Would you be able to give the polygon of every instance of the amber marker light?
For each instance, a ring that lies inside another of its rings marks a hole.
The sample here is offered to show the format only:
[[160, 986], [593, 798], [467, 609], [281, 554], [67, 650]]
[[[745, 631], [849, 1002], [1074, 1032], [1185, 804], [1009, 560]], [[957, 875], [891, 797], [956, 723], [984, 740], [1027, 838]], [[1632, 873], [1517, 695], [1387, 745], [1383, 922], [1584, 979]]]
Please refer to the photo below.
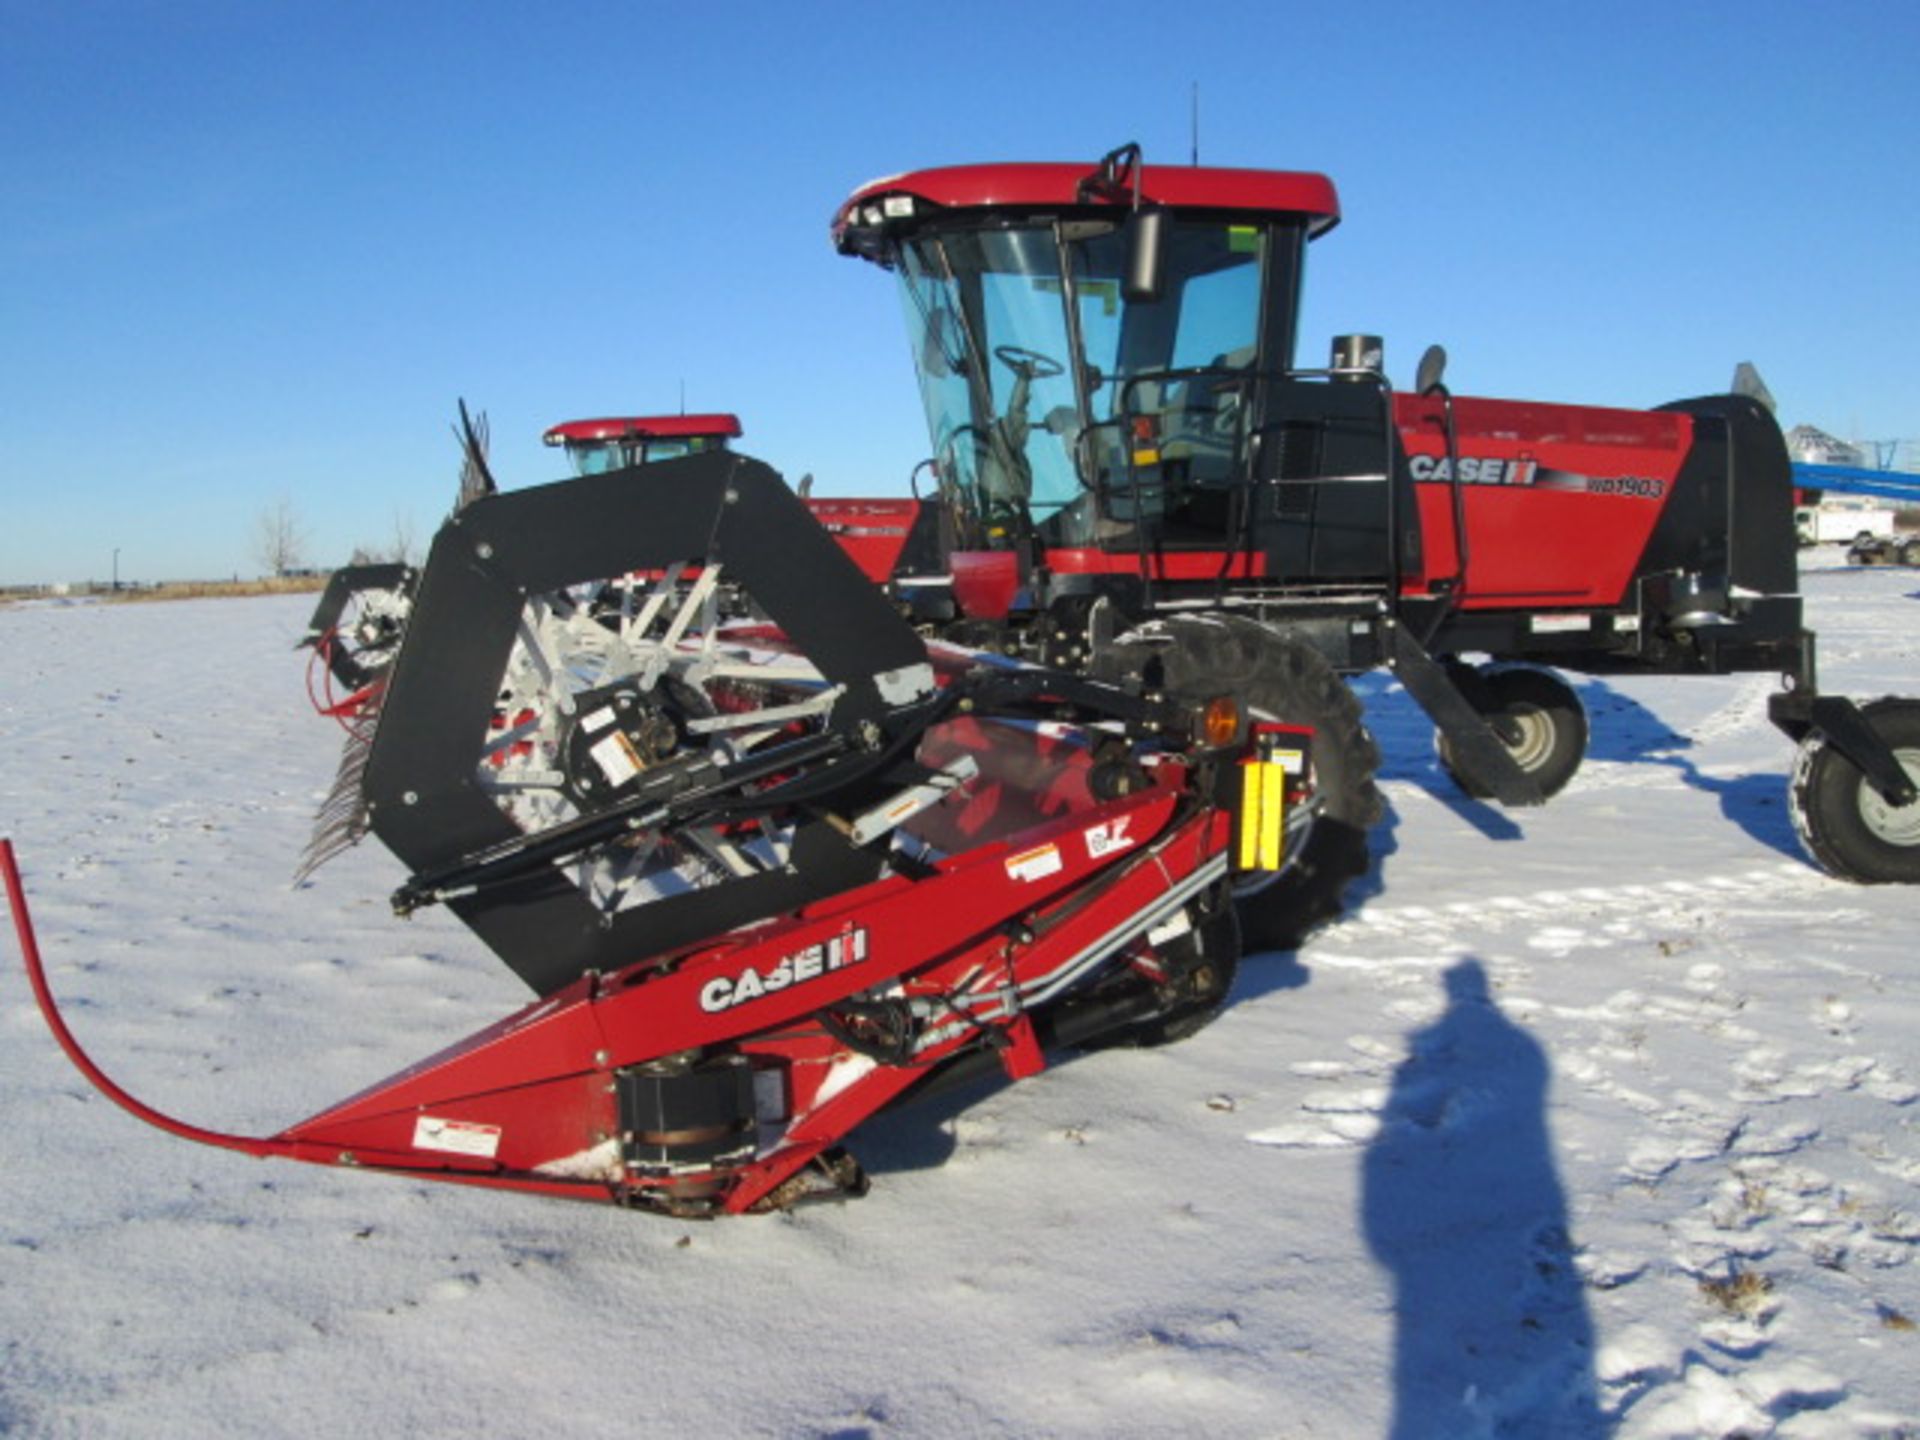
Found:
[[1240, 733], [1240, 713], [1236, 699], [1229, 695], [1216, 697], [1208, 703], [1203, 714], [1202, 731], [1205, 743], [1210, 746], [1223, 748], [1234, 744]]

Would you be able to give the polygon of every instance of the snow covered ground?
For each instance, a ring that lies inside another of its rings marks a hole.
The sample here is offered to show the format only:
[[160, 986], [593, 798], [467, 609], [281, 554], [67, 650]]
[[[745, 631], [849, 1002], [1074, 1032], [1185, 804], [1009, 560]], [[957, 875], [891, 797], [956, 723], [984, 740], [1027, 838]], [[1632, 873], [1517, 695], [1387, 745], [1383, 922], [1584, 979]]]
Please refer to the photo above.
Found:
[[[1395, 686], [1365, 683], [1392, 808], [1352, 914], [1297, 955], [1248, 958], [1230, 1009], [1184, 1045], [1076, 1058], [1031, 1082], [935, 1099], [855, 1134], [875, 1187], [863, 1202], [710, 1225], [246, 1158], [166, 1139], [94, 1095], [45, 1034], [6, 939], [0, 986], [0, 1433], [27, 1436], [487, 1435], [1018, 1436], [1920, 1436], [1920, 895], [1827, 881], [1799, 856], [1782, 799], [1791, 750], [1764, 720], [1771, 677], [1586, 682], [1594, 754], [1566, 794], [1543, 811], [1508, 814], [1459, 799], [1433, 765], [1428, 728]], [[126, 606], [36, 605], [0, 610], [0, 829], [18, 842], [53, 982], [81, 1039], [119, 1080], [162, 1109], [219, 1129], [271, 1132], [520, 1004], [525, 992], [447, 915], [388, 918], [397, 865], [370, 844], [293, 891], [286, 882], [335, 759], [338, 732], [307, 710], [293, 644], [309, 598]], [[1806, 581], [1828, 689], [1920, 695], [1920, 597], [1913, 572], [1849, 570], [1823, 550]]]

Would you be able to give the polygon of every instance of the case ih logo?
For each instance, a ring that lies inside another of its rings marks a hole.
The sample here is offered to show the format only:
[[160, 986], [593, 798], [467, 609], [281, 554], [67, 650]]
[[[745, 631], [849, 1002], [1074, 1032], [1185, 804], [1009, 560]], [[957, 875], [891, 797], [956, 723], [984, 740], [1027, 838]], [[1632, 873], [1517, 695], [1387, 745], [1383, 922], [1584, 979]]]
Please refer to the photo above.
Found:
[[702, 985], [699, 998], [701, 1009], [710, 1013], [720, 1013], [763, 996], [864, 961], [868, 952], [868, 936], [864, 927], [857, 927], [784, 957], [765, 970], [750, 967], [736, 977], [718, 976]]
[[[1460, 480], [1464, 484], [1526, 485], [1533, 483], [1537, 462], [1530, 460], [1509, 460], [1486, 457], [1462, 456], [1459, 463]], [[1416, 455], [1409, 458], [1409, 469], [1415, 481], [1448, 481], [1451, 477], [1449, 462], [1445, 456]]]

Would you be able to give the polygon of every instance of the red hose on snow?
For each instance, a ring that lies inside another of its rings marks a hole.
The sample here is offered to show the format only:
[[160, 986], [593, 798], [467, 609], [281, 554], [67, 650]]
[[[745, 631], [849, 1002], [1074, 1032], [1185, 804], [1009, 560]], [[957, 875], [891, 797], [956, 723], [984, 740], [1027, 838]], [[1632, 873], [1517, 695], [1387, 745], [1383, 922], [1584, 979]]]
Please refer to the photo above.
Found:
[[102, 1094], [138, 1119], [180, 1138], [261, 1157], [293, 1153], [288, 1142], [214, 1132], [182, 1122], [151, 1108], [127, 1093], [100, 1069], [83, 1050], [62, 1019], [47, 982], [11, 840], [0, 838], [0, 870], [28, 978], [43, 1016], [65, 1055]]

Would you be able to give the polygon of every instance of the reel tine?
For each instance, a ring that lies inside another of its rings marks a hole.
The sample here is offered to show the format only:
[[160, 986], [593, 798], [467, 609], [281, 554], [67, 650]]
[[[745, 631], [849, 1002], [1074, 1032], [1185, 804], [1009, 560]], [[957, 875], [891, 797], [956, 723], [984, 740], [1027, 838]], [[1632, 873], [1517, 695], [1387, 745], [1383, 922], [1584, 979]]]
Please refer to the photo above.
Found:
[[315, 816], [314, 828], [290, 883], [297, 888], [325, 863], [358, 844], [369, 829], [370, 812], [363, 784], [386, 687], [381, 684], [367, 698], [360, 711], [344, 724], [346, 732], [335, 777]]
[[489, 443], [488, 421], [483, 411], [476, 417], [470, 415], [462, 398], [459, 403], [460, 424], [454, 428], [456, 439], [460, 442], [463, 455], [458, 494], [455, 509], [457, 513], [476, 500], [496, 493], [498, 488], [487, 462]]

